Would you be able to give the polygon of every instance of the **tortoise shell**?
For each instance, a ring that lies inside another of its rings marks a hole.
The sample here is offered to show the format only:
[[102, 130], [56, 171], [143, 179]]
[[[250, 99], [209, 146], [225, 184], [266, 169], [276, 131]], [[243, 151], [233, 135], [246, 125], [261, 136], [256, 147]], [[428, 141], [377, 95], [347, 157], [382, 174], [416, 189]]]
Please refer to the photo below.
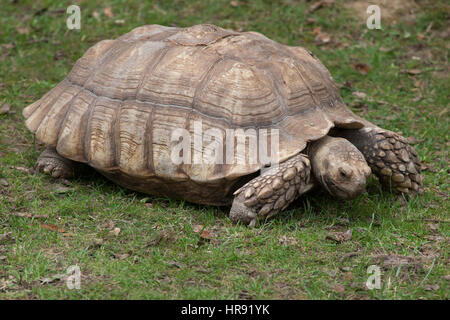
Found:
[[198, 25], [187, 28], [180, 28], [149, 25], [137, 28], [115, 40], [104, 40], [91, 47], [77, 62], [67, 77], [39, 100], [23, 110], [27, 127], [36, 134], [37, 139], [50, 146], [55, 146], [59, 154], [69, 159], [89, 164], [113, 180], [131, 189], [154, 194], [168, 194], [195, 202], [213, 204], [227, 204], [241, 177], [248, 176], [262, 169], [263, 163], [231, 164], [174, 164], [170, 157], [171, 132], [180, 127], [193, 133], [195, 121], [201, 121], [204, 131], [216, 127], [226, 135], [226, 129], [279, 129], [279, 160], [283, 161], [301, 152], [309, 142], [325, 136], [332, 127], [361, 128], [364, 124], [344, 104], [330, 74], [321, 62], [307, 49], [279, 44], [256, 32], [236, 32], [209, 25]]

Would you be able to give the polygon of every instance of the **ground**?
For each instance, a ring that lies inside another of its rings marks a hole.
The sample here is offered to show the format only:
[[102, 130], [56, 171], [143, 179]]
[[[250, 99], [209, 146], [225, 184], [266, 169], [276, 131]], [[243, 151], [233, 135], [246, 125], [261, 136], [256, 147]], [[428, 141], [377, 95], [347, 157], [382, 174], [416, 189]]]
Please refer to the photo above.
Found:
[[[381, 29], [367, 29], [366, 1], [200, 1], [97, 1], [34, 1], [5, 1], [0, 12], [0, 299], [239, 299], [448, 299], [449, 265], [449, 183], [448, 179], [449, 123], [449, 5], [444, 1], [396, 1], [374, 1], [381, 6]], [[409, 200], [381, 190], [378, 181], [372, 178], [365, 193], [355, 200], [343, 202], [322, 193], [308, 194], [297, 201], [284, 213], [253, 228], [233, 224], [227, 217], [228, 209], [194, 205], [166, 198], [143, 195], [116, 186], [90, 169], [73, 181], [57, 180], [33, 172], [33, 166], [42, 148], [25, 127], [21, 111], [62, 80], [85, 50], [100, 40], [115, 38], [138, 26], [152, 23], [175, 26], [209, 23], [236, 30], [257, 31], [281, 43], [307, 47], [329, 68], [345, 101], [354, 112], [383, 127], [407, 135], [424, 161], [425, 192]], [[81, 6], [81, 30], [68, 30], [66, 9], [71, 3]], [[78, 265], [81, 272], [80, 289], [68, 289], [66, 269]], [[371, 264], [380, 269], [380, 288], [368, 289], [366, 283], [372, 273]]]

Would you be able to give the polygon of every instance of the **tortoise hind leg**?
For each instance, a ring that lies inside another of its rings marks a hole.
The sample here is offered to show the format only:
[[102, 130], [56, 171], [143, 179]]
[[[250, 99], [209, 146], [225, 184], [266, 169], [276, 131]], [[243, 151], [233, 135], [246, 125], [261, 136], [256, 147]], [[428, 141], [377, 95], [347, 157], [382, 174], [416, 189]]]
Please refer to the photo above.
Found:
[[404, 137], [391, 131], [382, 129], [374, 126], [375, 127], [368, 127], [358, 130], [339, 130], [337, 135], [345, 138], [354, 144], [363, 154], [372, 170], [378, 177], [383, 186], [390, 187], [395, 191], [408, 194], [422, 191], [423, 176], [420, 174], [421, 170], [421, 164], [417, 153]]
[[309, 190], [312, 186], [310, 179], [310, 171], [311, 169], [309, 159], [304, 155], [300, 154], [268, 170], [259, 176], [250, 181], [234, 193], [235, 197], [230, 212], [230, 217], [233, 222], [240, 222], [254, 226], [258, 219], [270, 218], [286, 208], [291, 203], [300, 195]]
[[36, 166], [37, 171], [42, 172], [49, 175], [54, 178], [70, 178], [74, 176], [76, 166], [75, 162], [74, 162], [59, 155], [54, 147], [48, 147], [39, 157], [36, 162], [35, 168]]

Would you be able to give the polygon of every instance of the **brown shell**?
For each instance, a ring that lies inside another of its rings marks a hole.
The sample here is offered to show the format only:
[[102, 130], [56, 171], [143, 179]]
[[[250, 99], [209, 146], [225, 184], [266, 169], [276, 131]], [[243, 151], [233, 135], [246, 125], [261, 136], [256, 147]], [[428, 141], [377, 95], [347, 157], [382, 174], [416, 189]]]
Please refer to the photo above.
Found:
[[235, 32], [210, 25], [199, 25], [188, 28], [178, 28], [149, 25], [137, 28], [115, 40], [104, 40], [91, 47], [77, 62], [67, 78], [41, 98], [23, 110], [28, 128], [36, 133], [37, 139], [56, 148], [59, 154], [70, 159], [87, 163], [119, 183], [136, 190], [149, 192], [147, 184], [154, 184], [149, 193], [176, 193], [172, 184], [189, 181], [191, 187], [215, 185], [227, 192], [238, 178], [259, 171], [261, 163], [245, 165], [231, 164], [174, 165], [170, 159], [171, 131], [177, 128], [185, 128], [193, 133], [193, 121], [202, 121], [204, 133], [210, 127], [219, 128], [225, 138], [225, 130], [234, 128], [279, 129], [280, 155], [281, 162], [302, 151], [308, 142], [323, 137], [333, 126], [359, 128], [363, 126], [360, 119], [345, 106], [329, 73], [320, 61], [308, 51], [300, 47], [291, 47], [279, 44], [256, 32]]

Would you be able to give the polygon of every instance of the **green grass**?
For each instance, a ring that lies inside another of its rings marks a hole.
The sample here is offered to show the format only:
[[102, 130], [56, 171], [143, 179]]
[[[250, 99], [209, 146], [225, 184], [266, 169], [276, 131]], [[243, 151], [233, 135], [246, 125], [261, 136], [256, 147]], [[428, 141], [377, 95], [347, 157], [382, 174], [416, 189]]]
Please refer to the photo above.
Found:
[[[383, 30], [368, 30], [360, 14], [342, 1], [306, 14], [311, 2], [293, 1], [239, 1], [236, 7], [229, 1], [146, 1], [130, 3], [123, 1], [77, 1], [82, 11], [81, 31], [67, 31], [65, 9], [72, 1], [3, 1], [0, 13], [0, 107], [7, 102], [16, 113], [0, 115], [0, 180], [0, 230], [0, 299], [237, 299], [447, 299], [449, 275], [449, 203], [448, 199], [449, 103], [448, 29], [449, 7], [444, 1], [428, 1], [425, 7], [413, 7], [413, 15], [406, 9], [388, 20], [382, 18]], [[258, 31], [279, 42], [307, 47], [327, 66], [341, 89], [341, 96], [354, 111], [380, 126], [417, 138], [415, 147], [430, 170], [425, 171], [425, 193], [408, 201], [381, 190], [377, 181], [372, 178], [365, 194], [350, 202], [336, 200], [324, 194], [309, 194], [300, 199], [287, 211], [253, 229], [231, 223], [227, 216], [228, 209], [193, 205], [169, 199], [143, 195], [118, 187], [91, 170], [66, 185], [42, 175], [26, 172], [21, 168], [31, 168], [43, 147], [34, 143], [33, 135], [25, 128], [21, 111], [64, 78], [78, 58], [98, 40], [115, 38], [137, 26], [151, 23], [184, 26], [200, 23], [212, 23], [227, 28]], [[41, 281], [65, 272], [68, 267], [76, 264], [81, 267], [81, 290], [69, 290], [63, 280]], [[382, 289], [369, 290], [365, 287], [368, 265], [381, 266]], [[409, 256], [411, 262], [400, 267], [375, 259], [381, 255]], [[339, 243], [329, 239], [328, 235], [349, 230], [353, 231], [351, 240]], [[317, 43], [314, 30], [318, 26], [332, 37], [329, 43]], [[212, 240], [201, 238], [195, 228], [202, 224], [211, 234]], [[364, 76], [352, 67], [358, 63], [370, 65], [370, 71]], [[354, 91], [365, 92], [367, 96], [362, 102], [353, 95]], [[108, 6], [115, 16], [111, 19], [102, 12]], [[421, 71], [413, 76], [404, 71], [415, 69]], [[118, 236], [111, 231], [120, 228]], [[18, 213], [35, 217], [20, 217]]]

